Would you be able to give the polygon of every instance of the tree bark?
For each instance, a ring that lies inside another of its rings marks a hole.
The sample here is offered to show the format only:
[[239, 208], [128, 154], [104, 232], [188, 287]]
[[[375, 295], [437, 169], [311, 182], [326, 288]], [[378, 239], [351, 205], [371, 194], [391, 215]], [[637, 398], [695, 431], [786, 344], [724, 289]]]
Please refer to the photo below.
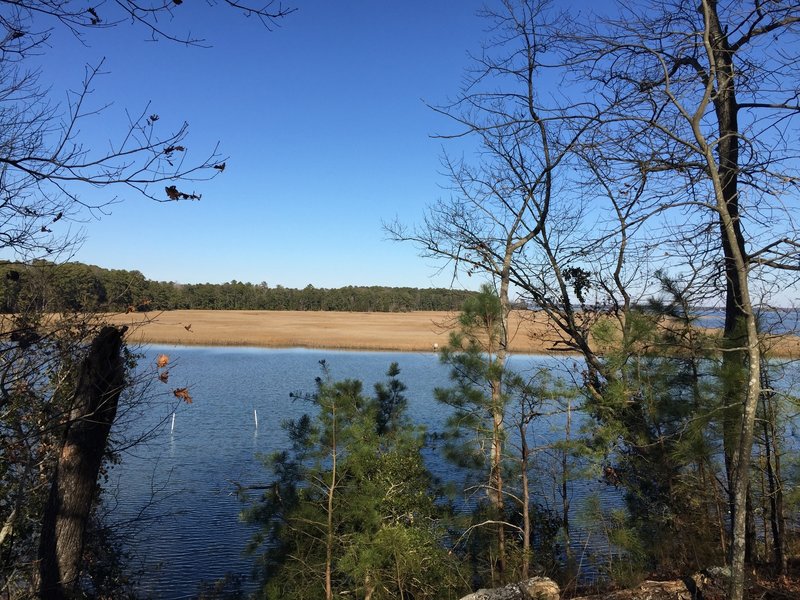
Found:
[[532, 559], [531, 536], [530, 499], [530, 493], [528, 476], [529, 460], [529, 450], [527, 440], [527, 428], [528, 420], [524, 418], [524, 406], [522, 406], [519, 426], [519, 430], [521, 449], [521, 458], [520, 462], [521, 474], [521, 488], [523, 532], [523, 551], [521, 575], [523, 580], [529, 578], [529, 566]]
[[125, 368], [122, 352], [125, 327], [120, 329], [108, 326], [103, 328], [93, 341], [88, 354], [82, 363], [73, 402], [43, 519], [38, 559], [39, 597], [48, 600], [60, 600], [72, 596], [77, 590], [85, 541], [84, 536], [95, 495], [97, 478], [106, 449], [107, 439], [116, 414], [119, 397], [124, 386]]
[[727, 235], [725, 229], [726, 225], [721, 214], [719, 222], [726, 278], [726, 297], [724, 331], [726, 350], [723, 354], [723, 371], [730, 380], [724, 399], [726, 405], [723, 422], [723, 439], [731, 516], [734, 516], [734, 494], [735, 451], [741, 420], [741, 410], [737, 399], [743, 396], [738, 376], [745, 367], [747, 354], [746, 349], [745, 313], [743, 307], [741, 286], [734, 254], [746, 255], [739, 214], [738, 183], [740, 134], [738, 123], [738, 105], [734, 76], [733, 53], [720, 23], [715, 0], [708, 0], [707, 5], [708, 38], [711, 49], [712, 72], [715, 76], [716, 88], [714, 107], [719, 132], [718, 153], [718, 169], [721, 191], [734, 235]]
[[[493, 427], [491, 455], [490, 492], [490, 499], [497, 514], [498, 556], [497, 564], [498, 576], [496, 583], [504, 583], [506, 568], [506, 557], [505, 526], [503, 522], [505, 517], [505, 500], [503, 488], [504, 482], [502, 471], [504, 436], [504, 404], [502, 396], [502, 380], [498, 379], [491, 382], [492, 392], [492, 415]], [[496, 361], [505, 367], [505, 351], [497, 354]]]
[[726, 442], [736, 436], [734, 447], [728, 444], [725, 451], [729, 472], [732, 511], [731, 580], [729, 594], [730, 600], [742, 600], [744, 593], [744, 576], [747, 539], [747, 504], [751, 453], [753, 442], [755, 416], [760, 392], [761, 379], [760, 375], [761, 361], [757, 327], [749, 292], [749, 267], [739, 215], [738, 181], [739, 177], [739, 132], [734, 61], [734, 50], [730, 46], [727, 35], [720, 22], [716, 0], [703, 0], [700, 8], [705, 22], [704, 42], [710, 65], [714, 92], [712, 97], [718, 126], [717, 162], [701, 135], [697, 140], [704, 146], [705, 156], [714, 184], [726, 275], [726, 317], [724, 334], [727, 347], [725, 354], [726, 374], [747, 371], [746, 386], [736, 382], [724, 400], [730, 408], [731, 419], [726, 419], [728, 430]]

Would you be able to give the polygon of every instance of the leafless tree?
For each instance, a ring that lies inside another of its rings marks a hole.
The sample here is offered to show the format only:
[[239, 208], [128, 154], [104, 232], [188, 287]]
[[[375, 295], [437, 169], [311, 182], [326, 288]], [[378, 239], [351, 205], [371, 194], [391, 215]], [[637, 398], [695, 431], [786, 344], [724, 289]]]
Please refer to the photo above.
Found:
[[622, 8], [620, 16], [581, 28], [571, 41], [576, 44], [570, 61], [582, 68], [580, 73], [594, 83], [593, 93], [614, 100], [604, 125], [610, 136], [638, 149], [638, 166], [642, 173], [667, 173], [673, 194], [656, 187], [660, 211], [684, 210], [690, 228], [716, 222], [725, 286], [725, 361], [727, 371], [746, 370], [745, 385], [731, 385], [728, 391], [725, 441], [733, 519], [731, 599], [742, 598], [746, 539], [746, 508], [754, 424], [760, 391], [761, 360], [753, 296], [759, 272], [765, 268], [797, 272], [800, 247], [791, 206], [797, 202], [796, 150], [790, 142], [800, 114], [797, 91], [797, 44], [800, 31], [800, 7], [792, 3], [703, 0], [698, 6], [682, 2], [660, 1]]
[[[505, 437], [505, 394], [501, 374], [508, 355], [512, 284], [520, 285], [527, 274], [520, 267], [528, 246], [547, 236], [553, 196], [557, 191], [553, 184], [554, 173], [568, 155], [569, 147], [591, 120], [584, 118], [573, 124], [560, 113], [543, 107], [538, 88], [542, 49], [546, 44], [547, 28], [540, 25], [545, 13], [537, 5], [504, 2], [501, 11], [486, 9], [483, 15], [494, 24], [496, 37], [485, 46], [460, 96], [453, 102], [434, 109], [450, 118], [457, 128], [456, 132], [443, 138], [477, 138], [485, 161], [475, 168], [467, 161], [445, 157], [444, 166], [453, 184], [453, 196], [432, 207], [422, 227], [410, 231], [397, 222], [387, 226], [394, 239], [416, 241], [425, 255], [450, 261], [456, 271], [489, 276], [497, 290], [501, 312], [496, 344], [491, 350], [492, 359], [499, 367], [496, 380], [490, 383], [493, 411], [492, 477], [489, 483], [493, 505], [499, 515], [504, 512], [504, 495], [501, 468], [504, 452], [502, 441]], [[505, 560], [505, 527], [498, 527], [499, 571], [503, 572]], [[529, 522], [526, 489], [523, 522]], [[521, 472], [527, 477], [527, 460]]]
[[[761, 357], [754, 299], [762, 278], [781, 277], [785, 287], [795, 284], [800, 248], [795, 216], [798, 193], [797, 136], [800, 10], [796, 3], [702, 0], [699, 5], [675, 0], [647, 0], [618, 6], [611, 18], [560, 16], [548, 2], [507, 0], [500, 13], [491, 13], [496, 37], [475, 60], [477, 71], [456, 102], [438, 109], [464, 128], [455, 135], [479, 139], [476, 162], [445, 160], [445, 166], [455, 184], [453, 198], [435, 203], [422, 226], [412, 232], [396, 225], [389, 228], [395, 238], [416, 241], [425, 255], [447, 259], [464, 272], [482, 272], [521, 291], [531, 304], [543, 310], [554, 324], [558, 347], [579, 352], [586, 360], [585, 387], [599, 400], [618, 375], [594, 346], [591, 331], [602, 314], [617, 318], [624, 345], [632, 309], [658, 288], [657, 270], [672, 269], [700, 287], [692, 297], [712, 299], [721, 287], [725, 298], [723, 361], [726, 373], [744, 373], [743, 384], [731, 376], [724, 397], [724, 438], [733, 521], [731, 598], [742, 598], [749, 475], [756, 409], [760, 395]], [[636, 420], [643, 414], [635, 395], [627, 399], [624, 411]], [[539, 90], [547, 84], [558, 88], [547, 97]]]
[[[33, 255], [55, 256], [68, 240], [56, 236], [57, 224], [88, 210], [102, 208], [83, 199], [82, 191], [98, 187], [114, 189], [119, 197], [138, 195], [158, 201], [199, 200], [201, 195], [192, 189], [184, 189], [186, 182], [210, 178], [224, 170], [224, 159], [215, 147], [190, 155], [187, 141], [188, 129], [186, 122], [171, 131], [148, 105], [131, 114], [117, 138], [104, 148], [88, 147], [81, 138], [81, 128], [87, 120], [103, 118], [104, 106], [93, 103], [92, 90], [97, 85], [103, 62], [87, 67], [84, 80], [75, 91], [68, 92], [65, 104], [55, 102], [52, 94], [40, 84], [38, 72], [29, 64], [31, 56], [48, 52], [46, 45], [54, 30], [66, 28], [80, 39], [90, 35], [93, 30], [121, 25], [129, 21], [144, 28], [153, 38], [201, 46], [204, 40], [176, 31], [172, 18], [180, 11], [193, 9], [178, 0], [167, 0], [143, 3], [126, 0], [91, 7], [68, 0], [0, 2], [0, 249], [10, 249], [27, 257]], [[224, 3], [272, 27], [293, 10], [271, 0], [253, 3], [228, 0]]]

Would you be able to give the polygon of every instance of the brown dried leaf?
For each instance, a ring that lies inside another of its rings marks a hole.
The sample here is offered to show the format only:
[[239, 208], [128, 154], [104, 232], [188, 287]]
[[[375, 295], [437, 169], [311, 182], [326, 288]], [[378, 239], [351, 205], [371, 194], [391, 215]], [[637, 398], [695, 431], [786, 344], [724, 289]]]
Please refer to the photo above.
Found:
[[174, 200], [176, 201], [180, 199], [180, 193], [174, 185], [165, 187], [165, 191], [167, 195], [170, 200]]
[[187, 193], [179, 191], [175, 185], [165, 187], [165, 191], [167, 195], [170, 200], [201, 200], [201, 195], [193, 193]]
[[160, 354], [157, 358], [157, 367], [160, 369], [166, 367], [169, 362], [169, 358], [168, 355], [162, 354]]
[[179, 388], [172, 391], [175, 397], [184, 401], [185, 403], [190, 404], [192, 403], [192, 399], [188, 391], [188, 388]]

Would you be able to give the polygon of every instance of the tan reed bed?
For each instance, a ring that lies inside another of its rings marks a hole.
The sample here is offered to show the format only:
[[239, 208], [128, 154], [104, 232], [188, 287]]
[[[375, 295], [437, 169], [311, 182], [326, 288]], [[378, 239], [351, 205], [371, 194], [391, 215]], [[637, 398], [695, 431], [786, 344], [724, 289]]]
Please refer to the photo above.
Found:
[[[134, 342], [192, 345], [246, 346], [415, 351], [430, 351], [447, 343], [449, 332], [454, 328], [456, 313], [426, 311], [403, 313], [371, 313], [296, 311], [245, 311], [181, 310], [177, 311], [108, 315], [108, 320], [113, 323], [131, 326], [130, 340]], [[512, 351], [536, 354], [547, 351], [550, 345], [547, 341], [547, 327], [543, 320], [522, 319], [515, 314]]]
[[[106, 315], [109, 322], [131, 326], [129, 340], [135, 343], [153, 343], [185, 345], [285, 347], [412, 351], [430, 351], [447, 343], [449, 333], [455, 326], [456, 313], [426, 311], [402, 313], [373, 313], [305, 311], [179, 310], [175, 311]], [[510, 332], [512, 352], [537, 354], [553, 352], [556, 335], [542, 314], [526, 311], [515, 311], [512, 315]], [[792, 335], [769, 340], [770, 356], [800, 357], [800, 338]]]

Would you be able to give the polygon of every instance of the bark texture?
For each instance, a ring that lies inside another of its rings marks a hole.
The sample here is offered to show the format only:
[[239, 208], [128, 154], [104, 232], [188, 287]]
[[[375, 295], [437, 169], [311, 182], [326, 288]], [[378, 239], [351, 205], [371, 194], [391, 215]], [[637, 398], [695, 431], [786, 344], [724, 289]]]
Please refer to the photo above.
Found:
[[73, 596], [76, 592], [81, 569], [85, 533], [96, 491], [96, 482], [105, 452], [108, 436], [116, 415], [119, 398], [124, 385], [125, 367], [122, 354], [124, 329], [107, 326], [96, 336], [82, 364], [62, 445], [43, 519], [39, 551], [39, 597], [48, 600], [59, 600]]

